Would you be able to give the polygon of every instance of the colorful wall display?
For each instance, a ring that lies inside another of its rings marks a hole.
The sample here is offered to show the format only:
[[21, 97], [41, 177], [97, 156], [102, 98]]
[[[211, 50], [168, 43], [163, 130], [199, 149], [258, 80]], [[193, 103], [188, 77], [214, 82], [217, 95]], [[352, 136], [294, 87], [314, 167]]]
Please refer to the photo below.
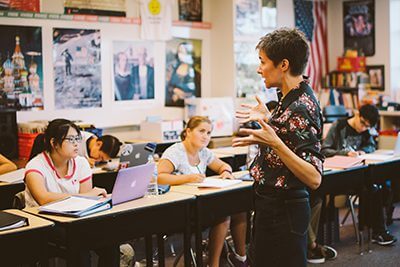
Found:
[[0, 25], [0, 34], [2, 37], [0, 43], [0, 94], [2, 99], [8, 99], [16, 102], [22, 110], [39, 110], [43, 109], [43, 75], [42, 52], [42, 27], [8, 26]]
[[347, 1], [343, 2], [343, 6], [344, 48], [347, 49], [353, 49], [363, 53], [366, 56], [373, 56], [375, 53], [375, 0], [365, 0], [363, 1]]
[[175, 106], [184, 107], [184, 98], [197, 97], [201, 97], [201, 40], [187, 39], [174, 39], [166, 43], [166, 91], [165, 106]]
[[31, 12], [40, 12], [40, 0], [0, 0], [0, 10], [15, 10]]
[[178, 1], [179, 9], [179, 20], [188, 21], [192, 21], [201, 22], [202, 20], [202, 0], [180, 0]]
[[134, 42], [128, 41], [115, 41], [113, 44], [113, 89], [115, 101], [139, 100], [144, 99], [154, 99], [155, 95], [154, 84], [154, 43], [147, 41], [138, 41]]
[[101, 107], [102, 103], [101, 70], [101, 41], [100, 30], [53, 28], [53, 62], [54, 74], [55, 106], [56, 109], [74, 109], [96, 107]]
[[126, 17], [126, 7], [125, 0], [64, 0], [64, 10], [65, 14], [88, 14], [104, 16], [121, 16]]

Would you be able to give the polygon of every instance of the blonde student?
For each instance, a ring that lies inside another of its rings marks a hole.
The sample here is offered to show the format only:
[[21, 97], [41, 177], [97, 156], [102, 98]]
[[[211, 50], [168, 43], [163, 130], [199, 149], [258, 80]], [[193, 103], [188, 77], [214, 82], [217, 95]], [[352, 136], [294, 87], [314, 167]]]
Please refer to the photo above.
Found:
[[[100, 196], [106, 196], [106, 190], [102, 188], [93, 187], [92, 182], [92, 173], [88, 162], [84, 157], [78, 156], [79, 147], [82, 140], [81, 134], [77, 126], [68, 120], [62, 119], [56, 119], [50, 122], [45, 132], [42, 146], [43, 151], [31, 159], [26, 166], [25, 181], [26, 184], [25, 195], [26, 206], [30, 207], [43, 205], [53, 201], [61, 199], [71, 195]], [[113, 246], [96, 250], [96, 252], [100, 257], [99, 266], [119, 266], [119, 254], [118, 247]], [[90, 266], [90, 258], [88, 252], [83, 252], [81, 259], [81, 266]]]
[[[181, 135], [182, 142], [174, 144], [165, 151], [162, 156], [158, 165], [158, 180], [160, 184], [165, 184], [176, 185], [193, 182], [201, 182], [205, 177], [206, 168], [208, 167], [215, 172], [219, 174], [222, 179], [233, 179], [232, 170], [230, 166], [214, 156], [214, 154], [206, 147], [209, 143], [212, 129], [211, 121], [207, 117], [195, 116], [190, 119], [187, 124]], [[246, 213], [231, 215], [230, 223], [231, 231], [235, 246], [235, 252], [228, 255], [228, 260], [235, 266], [247, 266], [245, 246], [246, 230]], [[224, 242], [229, 226], [229, 218], [221, 218], [220, 222], [215, 225], [210, 229], [209, 240], [209, 266], [219, 266], [220, 257]]]

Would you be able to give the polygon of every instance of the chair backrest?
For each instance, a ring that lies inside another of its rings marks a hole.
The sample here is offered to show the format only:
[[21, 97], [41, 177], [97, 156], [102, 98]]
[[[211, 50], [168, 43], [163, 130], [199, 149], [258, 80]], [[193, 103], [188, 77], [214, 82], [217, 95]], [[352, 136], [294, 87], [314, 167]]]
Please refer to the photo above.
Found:
[[349, 114], [348, 113], [346, 109], [343, 105], [333, 105], [331, 106], [325, 106], [323, 109], [324, 122], [329, 123], [331, 123], [339, 119], [343, 118], [347, 118]]
[[25, 192], [23, 191], [21, 191], [16, 194], [15, 194], [13, 202], [13, 208], [21, 210], [25, 208]]

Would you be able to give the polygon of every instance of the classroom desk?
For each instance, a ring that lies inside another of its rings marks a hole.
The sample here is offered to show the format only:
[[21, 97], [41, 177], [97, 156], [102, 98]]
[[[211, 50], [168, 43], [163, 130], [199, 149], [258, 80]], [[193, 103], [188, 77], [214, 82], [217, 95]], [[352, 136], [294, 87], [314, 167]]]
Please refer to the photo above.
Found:
[[12, 207], [12, 206], [15, 194], [25, 189], [25, 185], [23, 182], [19, 183], [10, 183], [0, 182], [0, 210], [13, 208]]
[[[52, 242], [56, 244], [58, 248], [63, 247], [66, 249], [67, 266], [74, 267], [77, 263], [79, 252], [109, 245], [116, 245], [132, 239], [155, 234], [160, 235], [171, 233], [184, 233], [184, 252], [185, 266], [190, 266], [190, 204], [195, 198], [190, 195], [170, 192], [156, 197], [146, 197], [116, 205], [112, 209], [80, 218], [74, 218], [42, 214], [38, 214], [38, 208], [25, 208], [26, 211], [52, 221], [55, 223], [55, 228], [61, 235], [53, 231], [50, 237]], [[147, 248], [146, 254], [148, 266], [152, 266], [152, 255], [151, 246]], [[164, 267], [164, 256], [163, 249], [159, 249], [159, 265]]]
[[39, 260], [42, 264], [41, 266], [47, 266], [48, 258], [47, 250], [48, 234], [54, 223], [36, 216], [24, 212], [19, 210], [10, 210], [4, 210], [6, 212], [28, 218], [30, 225], [10, 230], [0, 231], [0, 266], [13, 266], [23, 264], [33, 264]]
[[[196, 198], [193, 206], [194, 214], [193, 220], [194, 224], [196, 243], [196, 256], [197, 266], [202, 266], [202, 237], [201, 233], [204, 228], [214, 225], [218, 219], [234, 214], [242, 212], [246, 212], [253, 209], [253, 201], [252, 186], [253, 182], [242, 182], [242, 183], [229, 187], [218, 189], [203, 189], [193, 186], [186, 185], [172, 186], [170, 191], [196, 196]], [[239, 177], [248, 171], [243, 171], [234, 173], [235, 177]]]
[[[314, 193], [323, 199], [323, 207], [325, 207], [325, 196], [329, 195], [329, 204], [324, 215], [320, 216], [325, 219], [326, 227], [322, 227], [323, 243], [326, 244], [332, 244], [339, 234], [337, 221], [335, 226], [335, 218], [337, 219], [337, 214], [335, 215], [334, 197], [338, 195], [352, 195], [356, 194], [359, 195], [359, 201], [360, 205], [359, 212], [359, 224], [362, 226], [365, 219], [365, 197], [366, 175], [368, 170], [368, 166], [359, 166], [343, 170], [331, 170], [323, 173], [321, 184], [319, 188]], [[363, 244], [360, 241], [360, 251]], [[356, 240], [360, 240], [359, 236]]]

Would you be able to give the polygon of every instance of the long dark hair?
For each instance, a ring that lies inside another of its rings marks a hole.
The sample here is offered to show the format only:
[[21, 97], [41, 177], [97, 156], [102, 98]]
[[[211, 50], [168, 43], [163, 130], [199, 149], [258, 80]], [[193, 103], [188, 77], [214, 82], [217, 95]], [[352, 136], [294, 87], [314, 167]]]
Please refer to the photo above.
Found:
[[101, 151], [105, 153], [112, 158], [114, 158], [117, 156], [120, 149], [120, 147], [122, 144], [119, 140], [119, 139], [111, 135], [103, 135], [96, 140], [98, 141], [102, 141], [102, 145], [100, 149], [100, 151]]
[[38, 135], [35, 139], [31, 152], [29, 159], [30, 160], [40, 153], [44, 151], [50, 152], [54, 149], [51, 142], [52, 138], [55, 146], [55, 144], [61, 145], [65, 137], [67, 136], [69, 128], [73, 128], [77, 131], [78, 135], [81, 135], [79, 128], [72, 122], [68, 120], [64, 119], [55, 119], [49, 123], [44, 133]]

